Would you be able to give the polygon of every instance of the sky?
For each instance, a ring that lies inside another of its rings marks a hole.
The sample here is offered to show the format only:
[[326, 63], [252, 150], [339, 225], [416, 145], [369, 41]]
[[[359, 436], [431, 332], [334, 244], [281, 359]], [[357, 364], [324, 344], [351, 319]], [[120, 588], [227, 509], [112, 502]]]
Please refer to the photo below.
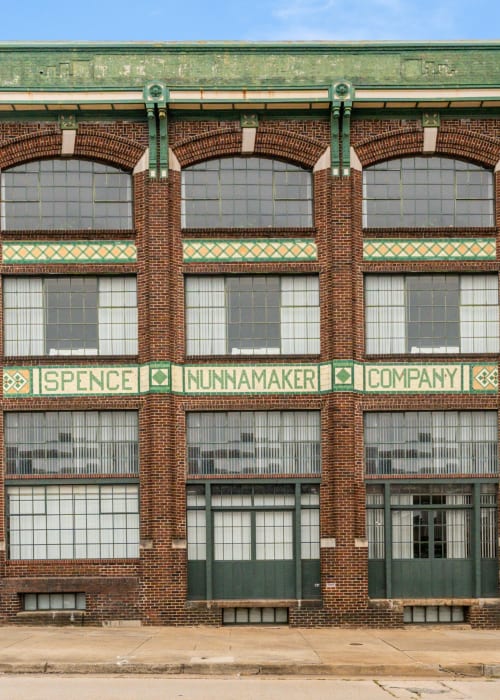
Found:
[[248, 0], [162, 0], [88, 0], [64, 3], [59, 0], [3, 0], [1, 4], [0, 41], [109, 41], [113, 42], [136, 41], [207, 41], [226, 40], [249, 41], [308, 41], [449, 40], [485, 40], [500, 39], [500, 0]]

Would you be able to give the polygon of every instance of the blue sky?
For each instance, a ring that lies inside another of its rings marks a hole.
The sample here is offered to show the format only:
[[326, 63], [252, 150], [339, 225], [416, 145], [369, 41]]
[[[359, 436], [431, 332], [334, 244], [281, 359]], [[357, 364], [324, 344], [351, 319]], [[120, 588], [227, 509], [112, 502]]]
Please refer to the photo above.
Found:
[[385, 40], [484, 40], [500, 38], [500, 2], [496, 0], [306, 0], [227, 0], [154, 0], [89, 0], [66, 3], [56, 0], [3, 0], [0, 27], [0, 41], [181, 41], [240, 40], [244, 41]]

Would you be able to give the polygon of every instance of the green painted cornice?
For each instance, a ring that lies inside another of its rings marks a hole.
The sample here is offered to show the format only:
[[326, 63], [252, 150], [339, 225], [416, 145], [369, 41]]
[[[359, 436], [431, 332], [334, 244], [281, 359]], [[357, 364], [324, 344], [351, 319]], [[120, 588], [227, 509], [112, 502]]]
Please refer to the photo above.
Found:
[[408, 87], [494, 87], [500, 85], [500, 41], [488, 42], [376, 42], [254, 43], [232, 42], [190, 43], [31, 43], [10, 42], [0, 43], [0, 89], [30, 89], [39, 90], [62, 89], [140, 89], [151, 80], [158, 80], [171, 87], [245, 87], [284, 86], [305, 87], [331, 84], [341, 77], [357, 87], [383, 87], [387, 88]]

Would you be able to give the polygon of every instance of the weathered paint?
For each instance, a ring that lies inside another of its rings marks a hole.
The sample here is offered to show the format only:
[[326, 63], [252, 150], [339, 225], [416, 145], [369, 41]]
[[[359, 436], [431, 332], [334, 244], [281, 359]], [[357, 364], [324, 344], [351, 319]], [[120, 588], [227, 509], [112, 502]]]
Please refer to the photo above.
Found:
[[486, 42], [455, 43], [449, 42], [405, 45], [394, 43], [335, 43], [321, 42], [300, 45], [243, 43], [135, 44], [28, 44], [0, 44], [0, 86], [7, 88], [29, 87], [33, 89], [62, 88], [142, 87], [151, 80], [161, 81], [168, 86], [246, 86], [293, 85], [297, 86], [330, 85], [340, 79], [347, 79], [355, 86], [497, 86], [500, 81], [500, 42]]

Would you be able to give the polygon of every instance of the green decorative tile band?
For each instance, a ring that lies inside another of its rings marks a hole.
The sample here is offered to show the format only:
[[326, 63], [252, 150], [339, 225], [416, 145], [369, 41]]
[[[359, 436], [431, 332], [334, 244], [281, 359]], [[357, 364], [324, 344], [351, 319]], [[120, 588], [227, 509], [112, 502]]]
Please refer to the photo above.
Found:
[[86, 366], [6, 367], [3, 372], [3, 394], [6, 399], [39, 396], [119, 396], [152, 393], [173, 393], [187, 395], [231, 395], [316, 394], [337, 391], [384, 394], [493, 393], [498, 392], [498, 368], [497, 364], [449, 363], [360, 363], [346, 360], [332, 362], [300, 364], [216, 365], [173, 365], [168, 362], [156, 362], [144, 365]]
[[317, 260], [317, 248], [315, 242], [309, 239], [238, 239], [212, 240], [191, 239], [183, 241], [183, 257], [185, 263], [196, 262], [266, 262], [270, 261], [275, 262], [313, 261]]
[[454, 239], [366, 239], [363, 244], [363, 257], [365, 261], [432, 260], [496, 260], [496, 242], [495, 238], [463, 239], [452, 238]]
[[2, 248], [3, 264], [69, 263], [135, 263], [137, 258], [135, 244], [131, 241], [55, 241], [53, 242], [21, 242], [3, 243]]

